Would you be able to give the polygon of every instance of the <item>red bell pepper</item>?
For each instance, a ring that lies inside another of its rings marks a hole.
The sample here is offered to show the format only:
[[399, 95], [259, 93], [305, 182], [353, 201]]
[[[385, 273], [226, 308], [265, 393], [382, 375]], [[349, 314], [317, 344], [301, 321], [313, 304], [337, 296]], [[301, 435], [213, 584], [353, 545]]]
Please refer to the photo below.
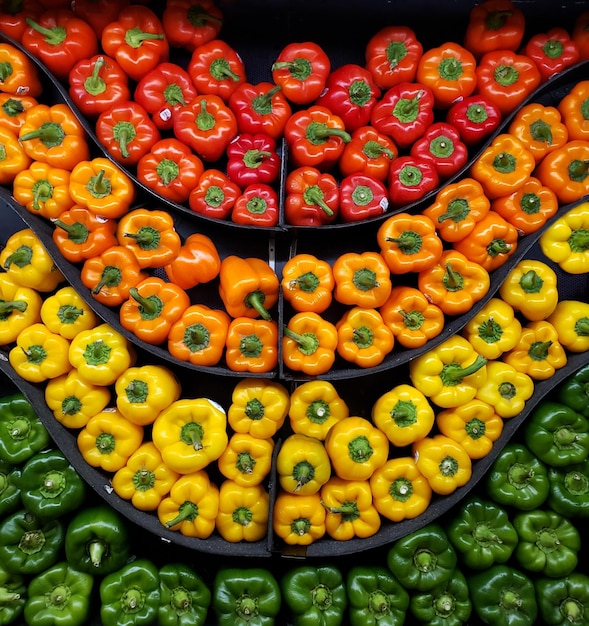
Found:
[[211, 94], [219, 96], [223, 101], [227, 103], [231, 95], [241, 83], [246, 82], [246, 76], [245, 65], [237, 51], [226, 42], [220, 39], [215, 39], [199, 46], [195, 49], [188, 63], [187, 71], [196, 89], [199, 94]]
[[141, 157], [148, 153], [151, 148], [161, 137], [159, 131], [144, 108], [136, 102], [130, 101], [125, 101], [112, 106], [98, 116], [95, 127], [97, 138], [109, 153], [117, 162], [126, 166], [136, 165]]
[[117, 0], [117, 3], [110, 0], [72, 0], [71, 7], [75, 15], [81, 19], [85, 20], [94, 30], [99, 41], [104, 27], [116, 20], [122, 8], [126, 7], [130, 4], [130, 0]]
[[189, 205], [192, 211], [204, 216], [215, 219], [227, 219], [230, 215], [237, 198], [241, 195], [242, 191], [239, 186], [231, 181], [223, 171], [213, 168], [209, 168], [204, 170], [198, 182], [197, 186], [192, 189], [189, 196]]
[[319, 44], [312, 42], [293, 42], [286, 45], [279, 53], [271, 68], [273, 82], [280, 85], [285, 96], [290, 102], [299, 105], [308, 105], [312, 103], [319, 97], [325, 86], [327, 78], [331, 70], [331, 62], [329, 57]]
[[575, 41], [579, 49], [580, 55], [580, 60], [585, 60], [589, 59], [589, 10], [585, 10], [580, 13], [574, 22], [571, 34], [571, 38]]
[[239, 132], [252, 134], [263, 133], [272, 137], [277, 141], [282, 137], [285, 125], [292, 113], [292, 109], [280, 86], [267, 82], [262, 82], [255, 84], [247, 82], [239, 85], [230, 98], [228, 103], [236, 118]]
[[190, 147], [199, 156], [205, 161], [212, 162], [219, 160], [224, 153], [231, 140], [237, 135], [237, 121], [232, 111], [223, 101], [220, 97], [213, 95], [202, 95], [195, 98], [190, 102], [179, 109], [174, 117], [173, 130], [175, 136]]
[[223, 12], [214, 0], [167, 0], [162, 16], [162, 22], [165, 34], [170, 45], [191, 52], [197, 47], [218, 37], [223, 25]]
[[228, 158], [226, 169], [228, 177], [242, 188], [255, 183], [261, 183], [270, 184], [276, 181], [280, 173], [281, 159], [276, 149], [276, 142], [272, 137], [259, 133], [254, 135], [243, 133], [234, 138], [225, 151]]
[[404, 82], [411, 82], [415, 80], [418, 63], [423, 51], [423, 46], [412, 29], [405, 26], [386, 26], [374, 34], [368, 42], [365, 52], [366, 67], [371, 73], [377, 85], [384, 90]]
[[26, 21], [28, 26], [23, 32], [21, 42], [24, 48], [44, 64], [51, 73], [60, 80], [67, 81], [69, 73], [77, 61], [97, 54], [99, 49], [97, 36], [91, 26], [68, 9], [45, 10], [36, 20], [27, 16]]
[[293, 169], [288, 175], [285, 184], [285, 200], [284, 205], [285, 219], [288, 224], [299, 226], [317, 226], [333, 222], [337, 217], [339, 210], [340, 193], [337, 181], [330, 173], [322, 172], [316, 168], [309, 166]]
[[325, 88], [317, 100], [315, 104], [326, 107], [343, 120], [346, 130], [352, 132], [361, 126], [366, 126], [369, 122], [372, 109], [381, 95], [381, 91], [374, 81], [371, 73], [365, 68], [359, 65], [350, 63], [331, 71], [327, 78]]
[[438, 187], [439, 179], [437, 172], [432, 162], [421, 157], [403, 156], [392, 161], [389, 171], [388, 182], [388, 190], [391, 207], [404, 207], [419, 200]]
[[342, 119], [335, 115], [327, 108], [317, 105], [313, 105], [305, 109], [294, 112], [287, 122], [284, 131], [284, 135], [288, 148], [289, 159], [295, 167], [308, 166], [316, 167], [322, 170], [328, 170], [336, 164], [343, 151], [345, 144], [351, 140], [351, 136], [345, 129]]
[[69, 95], [73, 102], [84, 116], [93, 119], [116, 104], [131, 100], [131, 93], [128, 77], [117, 61], [105, 55], [97, 54], [88, 58], [82, 59], [76, 63], [70, 72], [68, 77], [69, 87]]
[[410, 151], [411, 156], [421, 157], [432, 162], [441, 181], [445, 180], [457, 173], [468, 162], [468, 150], [466, 145], [461, 141], [459, 131], [453, 126], [445, 122], [435, 122], [427, 129], [424, 135], [413, 144]]
[[339, 170], [343, 176], [358, 172], [364, 173], [374, 177], [381, 181], [386, 181], [391, 161], [398, 156], [398, 149], [390, 137], [381, 133], [371, 126], [367, 125], [359, 128], [352, 132], [351, 141], [345, 145], [344, 150], [339, 160]]
[[389, 204], [387, 188], [384, 183], [373, 176], [361, 172], [351, 174], [343, 178], [340, 184], [340, 217], [343, 222], [355, 222], [379, 216], [387, 211]]
[[497, 129], [502, 119], [502, 115], [499, 107], [485, 96], [480, 94], [475, 94], [455, 103], [446, 113], [446, 121], [457, 129], [461, 139], [468, 147], [475, 146]]
[[374, 107], [371, 114], [371, 123], [378, 131], [391, 137], [397, 146], [401, 148], [407, 147], [421, 137], [434, 120], [434, 96], [430, 88], [418, 83], [405, 82], [394, 86], [386, 91]]
[[107, 25], [102, 31], [101, 44], [105, 53], [116, 59], [131, 79], [138, 81], [149, 71], [153, 69], [160, 63], [169, 60], [169, 45], [164, 33], [162, 24], [155, 12], [146, 6], [140, 5], [131, 5], [120, 10], [117, 20]]
[[188, 73], [180, 65], [170, 62], [164, 62], [159, 64], [140, 79], [136, 86], [134, 93], [134, 100], [142, 106], [149, 113], [154, 124], [161, 130], [168, 130], [173, 128], [173, 117], [180, 108], [196, 97], [197, 91]]
[[154, 144], [149, 151], [139, 161], [137, 165], [137, 177], [139, 181], [160, 195], [174, 202], [181, 204], [188, 201], [191, 190], [195, 188], [204, 170], [204, 165], [200, 158], [192, 152], [190, 148], [175, 138], [171, 137], [161, 139]]
[[532, 35], [525, 47], [524, 52], [529, 57], [535, 62], [540, 72], [543, 81], [546, 81], [554, 75], [575, 64], [580, 60], [580, 52], [578, 44], [573, 40], [566, 29], [561, 27], [555, 27], [544, 33], [539, 33]]
[[232, 221], [238, 224], [244, 225], [264, 227], [272, 227], [278, 224], [279, 217], [278, 194], [271, 186], [264, 183], [255, 183], [247, 186], [236, 200], [232, 210], [231, 217]]
[[41, 13], [45, 10], [42, 4], [37, 0], [17, 0], [16, 2], [8, 1], [0, 3], [0, 32], [7, 35], [17, 42], [21, 41], [23, 32], [27, 27], [26, 18], [29, 17], [37, 21]]
[[499, 50], [486, 53], [480, 60], [476, 69], [477, 81], [477, 91], [498, 106], [503, 116], [507, 115], [520, 105], [541, 83], [541, 75], [534, 61], [525, 55], [507, 50]]

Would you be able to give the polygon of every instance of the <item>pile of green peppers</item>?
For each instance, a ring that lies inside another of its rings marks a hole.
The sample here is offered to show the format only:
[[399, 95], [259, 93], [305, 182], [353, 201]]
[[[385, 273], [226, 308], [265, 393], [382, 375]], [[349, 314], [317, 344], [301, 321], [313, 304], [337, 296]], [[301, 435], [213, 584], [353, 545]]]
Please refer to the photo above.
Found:
[[0, 397], [0, 625], [77, 626], [100, 623], [104, 626], [204, 626], [208, 624], [246, 626], [396, 626], [409, 623], [448, 626], [487, 624], [492, 626], [589, 625], [589, 575], [582, 571], [583, 549], [581, 526], [589, 517], [589, 365], [568, 378], [531, 412], [521, 428], [500, 453], [475, 491], [445, 515], [376, 552], [326, 562], [281, 560], [239, 568], [221, 558], [217, 564], [204, 564], [197, 553], [184, 553], [174, 546], [149, 552], [149, 538], [134, 546], [136, 529], [88, 488], [52, 439], [26, 398], [20, 392]]

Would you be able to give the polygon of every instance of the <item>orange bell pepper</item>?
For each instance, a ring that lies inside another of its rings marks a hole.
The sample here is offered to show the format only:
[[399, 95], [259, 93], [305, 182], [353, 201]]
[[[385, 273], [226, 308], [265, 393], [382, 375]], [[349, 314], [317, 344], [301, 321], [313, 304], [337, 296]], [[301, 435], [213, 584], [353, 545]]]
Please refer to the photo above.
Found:
[[122, 326], [133, 333], [137, 337], [149, 344], [158, 345], [166, 341], [172, 325], [179, 320], [182, 314], [190, 305], [190, 298], [184, 290], [173, 283], [167, 282], [156, 276], [149, 276], [129, 289], [130, 298], [123, 302], [120, 308], [120, 321]]
[[21, 127], [24, 122], [27, 110], [38, 104], [37, 99], [32, 97], [13, 95], [8, 93], [0, 92], [0, 127], [6, 128], [14, 132], [18, 136]]
[[335, 281], [334, 297], [341, 304], [370, 308], [378, 307], [384, 303], [389, 296], [392, 286], [389, 267], [381, 254], [371, 251], [365, 252], [349, 252], [339, 255], [335, 260], [332, 268]]
[[32, 164], [32, 159], [27, 155], [13, 130], [4, 127], [0, 125], [0, 184], [5, 185], [10, 185], [18, 173], [28, 168]]
[[387, 300], [379, 309], [384, 322], [391, 330], [397, 342], [405, 348], [413, 349], [421, 347], [429, 340], [437, 336], [444, 330], [444, 314], [439, 306], [429, 302], [426, 296], [417, 288], [405, 285], [400, 285], [392, 288], [390, 296]]
[[321, 497], [319, 493], [307, 495], [298, 495], [280, 491], [276, 498], [273, 510], [272, 523], [275, 535], [288, 545], [297, 545], [306, 546], [322, 538], [326, 531], [325, 524], [326, 512], [321, 503]]
[[523, 185], [532, 173], [536, 165], [534, 156], [519, 139], [508, 133], [500, 133], [492, 142], [477, 158], [471, 167], [470, 175], [481, 184], [488, 198], [492, 199], [514, 192]]
[[443, 250], [443, 244], [437, 234], [434, 222], [428, 217], [421, 215], [414, 215], [407, 213], [396, 213], [383, 222], [377, 232], [377, 240], [381, 254], [393, 274], [401, 274], [420, 271], [431, 267], [438, 261]]
[[525, 105], [516, 111], [507, 131], [518, 138], [526, 148], [534, 157], [536, 164], [540, 162], [545, 155], [565, 144], [568, 140], [568, 130], [562, 119], [561, 113], [557, 107], [544, 105], [536, 102]]
[[68, 170], [72, 170], [77, 163], [90, 159], [90, 150], [85, 129], [67, 104], [59, 103], [53, 105], [39, 104], [31, 108], [26, 112], [24, 122], [19, 131], [19, 139], [23, 145], [25, 151], [33, 160], [45, 162], [54, 167]]
[[491, 209], [484, 218], [478, 222], [467, 238], [454, 243], [454, 249], [463, 254], [470, 260], [476, 262], [489, 272], [494, 270], [503, 265], [516, 250], [518, 245], [518, 232], [515, 226], [493, 211]]
[[422, 215], [429, 217], [434, 223], [441, 239], [446, 242], [453, 242], [463, 239], [472, 231], [476, 224], [489, 212], [490, 202], [485, 193], [481, 184], [473, 178], [465, 177], [455, 182], [448, 184], [438, 191], [433, 203], [422, 211]]
[[380, 364], [392, 350], [394, 346], [394, 336], [391, 330], [385, 323], [380, 313], [374, 308], [353, 307], [345, 312], [336, 325], [338, 338], [337, 347], [337, 353], [345, 360], [362, 368], [373, 367]]
[[231, 320], [227, 331], [226, 344], [226, 362], [229, 369], [236, 372], [271, 373], [278, 364], [278, 326], [274, 320], [253, 319], [249, 317], [238, 317]]
[[261, 317], [265, 320], [271, 320], [271, 315], [269, 310], [277, 303], [280, 283], [277, 275], [270, 265], [264, 260], [256, 257], [244, 258], [234, 255], [229, 255], [221, 261], [219, 276], [219, 293], [227, 311], [232, 318], [247, 317], [253, 318]]
[[179, 360], [202, 366], [214, 366], [218, 364], [223, 355], [230, 319], [225, 311], [213, 309], [203, 304], [194, 304], [185, 309], [180, 318], [171, 326], [168, 336], [168, 350], [172, 356]]
[[0, 83], [2, 92], [12, 95], [23, 96], [37, 98], [42, 94], [43, 88], [40, 77], [40, 73], [36, 65], [25, 52], [8, 42], [0, 42]]
[[581, 80], [574, 84], [570, 90], [560, 101], [557, 106], [568, 132], [568, 140], [589, 140], [589, 116], [586, 112], [586, 103], [589, 98], [589, 80]]
[[359, 172], [372, 176], [382, 182], [386, 182], [391, 161], [398, 156], [399, 151], [392, 139], [372, 126], [361, 126], [352, 132], [350, 142], [346, 143], [338, 164], [340, 172], [344, 177]]
[[227, 446], [218, 460], [218, 467], [222, 475], [240, 485], [246, 487], [261, 484], [271, 471], [273, 450], [275, 445], [273, 438], [260, 438], [247, 433], [234, 433], [230, 436]]
[[455, 250], [448, 250], [443, 253], [438, 262], [434, 266], [419, 273], [417, 278], [419, 290], [423, 292], [429, 301], [437, 305], [445, 315], [460, 315], [470, 311], [473, 305], [486, 295], [490, 287], [490, 278], [486, 269], [479, 264], [470, 260], [461, 253]]
[[130, 249], [136, 257], [139, 265], [142, 269], [163, 267], [173, 261], [179, 253], [181, 245], [180, 235], [176, 232], [174, 219], [169, 212], [162, 210], [152, 210], [144, 208], [137, 208], [127, 213], [118, 220], [117, 239], [119, 244]]
[[175, 258], [163, 267], [165, 272], [170, 281], [185, 289], [190, 289], [202, 283], [208, 283], [217, 277], [220, 271], [221, 261], [217, 247], [210, 237], [201, 233], [191, 233], [182, 244]]
[[313, 376], [323, 374], [329, 370], [335, 361], [335, 352], [337, 347], [338, 335], [335, 325], [313, 312], [301, 312], [294, 315], [284, 328], [284, 334], [282, 342], [282, 356], [284, 364], [289, 368]]
[[581, 61], [589, 59], [589, 10], [581, 12], [577, 17], [573, 25], [571, 36], [572, 40], [577, 44]]
[[282, 269], [281, 280], [281, 287], [284, 298], [292, 307], [296, 311], [312, 311], [320, 314], [329, 307], [333, 299], [333, 293], [335, 281], [331, 264], [311, 254], [299, 253], [287, 260]]

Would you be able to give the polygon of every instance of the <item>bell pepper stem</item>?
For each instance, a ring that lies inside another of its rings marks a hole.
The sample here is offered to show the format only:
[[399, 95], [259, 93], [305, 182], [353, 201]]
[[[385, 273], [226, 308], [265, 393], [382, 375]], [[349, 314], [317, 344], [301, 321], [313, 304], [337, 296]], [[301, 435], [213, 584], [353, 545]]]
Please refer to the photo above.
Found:
[[263, 304], [265, 299], [265, 295], [262, 291], [256, 290], [248, 294], [245, 299], [245, 303], [248, 308], [253, 308], [263, 319], [268, 321], [272, 319], [271, 315], [268, 310], [264, 308]]
[[476, 359], [468, 366], [464, 367], [459, 363], [455, 362], [449, 363], [444, 365], [440, 374], [442, 380], [444, 385], [449, 386], [460, 384], [464, 378], [475, 373], [487, 363], [487, 359], [481, 355], [477, 355]]
[[80, 222], [76, 222], [72, 224], [68, 224], [57, 218], [55, 218], [51, 220], [53, 225], [60, 228], [66, 232], [70, 241], [80, 244], [85, 242], [88, 238], [90, 230], [85, 225]]
[[12, 603], [15, 602], [21, 598], [20, 594], [13, 592], [9, 591], [6, 587], [0, 586], [0, 606], [6, 607]]
[[129, 291], [129, 295], [138, 303], [140, 308], [142, 317], [145, 319], [155, 319], [160, 315], [163, 308], [163, 304], [161, 300], [158, 296], [154, 295], [146, 297], [142, 296], [136, 288], [132, 287]]
[[106, 84], [100, 75], [101, 70], [106, 64], [105, 58], [101, 56], [96, 59], [93, 65], [91, 74], [84, 80], [84, 87], [87, 93], [95, 96], [103, 93], [106, 89]]
[[334, 212], [325, 201], [323, 192], [318, 185], [311, 185], [303, 192], [303, 197], [306, 204], [311, 205], [316, 205], [320, 207], [329, 217], [333, 216]]
[[53, 122], [47, 122], [42, 124], [34, 130], [19, 136], [19, 141], [28, 141], [34, 139], [38, 139], [48, 147], [53, 147], [61, 145], [65, 138], [65, 133], [62, 126], [60, 124]]
[[552, 344], [552, 341], [546, 341], [542, 342], [538, 341], [533, 343], [530, 347], [528, 351], [529, 354], [532, 359], [538, 361], [544, 360], [548, 357], [548, 352]]
[[25, 301], [17, 300], [15, 301], [0, 301], [0, 319], [6, 319], [13, 311], [24, 312], [26, 311], [28, 305]]
[[319, 341], [317, 337], [314, 333], [308, 333], [300, 334], [293, 331], [286, 326], [285, 325], [283, 331], [286, 336], [297, 343], [300, 351], [305, 355], [312, 355], [319, 347]]
[[198, 506], [194, 503], [187, 500], [180, 505], [178, 509], [178, 513], [176, 517], [166, 522], [165, 525], [168, 528], [172, 528], [172, 527], [185, 521], [193, 521], [197, 517], [198, 513]]
[[107, 551], [107, 547], [105, 543], [101, 540], [95, 539], [89, 543], [87, 547], [91, 562], [94, 567], [98, 568], [102, 563]]
[[66, 29], [60, 26], [55, 26], [49, 29], [44, 27], [28, 16], [24, 19], [28, 25], [36, 31], [45, 36], [47, 44], [58, 46], [63, 43], [67, 37], [67, 33]]
[[134, 27], [127, 30], [125, 34], [125, 43], [131, 47], [138, 48], [142, 45], [143, 41], [152, 40], [160, 40], [164, 38], [164, 33], [151, 33], [142, 31], [139, 27]]

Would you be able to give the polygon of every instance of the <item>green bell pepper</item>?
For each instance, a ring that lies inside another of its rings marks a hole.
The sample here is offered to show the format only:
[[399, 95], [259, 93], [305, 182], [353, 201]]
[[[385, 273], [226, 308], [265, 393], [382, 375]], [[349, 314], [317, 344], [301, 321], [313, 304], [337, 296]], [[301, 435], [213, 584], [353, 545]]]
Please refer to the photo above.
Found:
[[100, 615], [103, 626], [137, 626], [149, 624], [156, 620], [160, 604], [160, 590], [159, 571], [155, 564], [148, 560], [139, 558], [124, 565], [119, 569], [108, 574], [103, 578], [100, 584]]
[[581, 463], [560, 467], [552, 467], [548, 469], [548, 475], [550, 486], [548, 501], [550, 508], [564, 516], [572, 518], [589, 517], [589, 458]]
[[26, 510], [22, 509], [6, 517], [0, 524], [0, 564], [10, 572], [23, 575], [29, 575], [38, 574], [56, 563], [59, 559], [61, 549], [64, 543], [65, 530], [60, 520], [49, 520], [43, 521]]
[[130, 552], [127, 528], [123, 519], [114, 509], [105, 505], [100, 505], [80, 510], [72, 519], [67, 528], [65, 539], [65, 553], [67, 561], [85, 573], [104, 575], [115, 571], [122, 567], [128, 559]]
[[533, 626], [536, 621], [538, 609], [533, 582], [525, 573], [505, 564], [496, 564], [487, 569], [469, 576], [468, 581], [470, 595], [474, 611], [481, 621], [492, 626]]
[[281, 592], [279, 584], [272, 572], [264, 568], [255, 567], [246, 569], [230, 568], [219, 568], [214, 579], [212, 604], [217, 618], [217, 626], [273, 626], [281, 606]]
[[10, 513], [14, 512], [22, 506], [21, 497], [20, 481], [21, 475], [21, 466], [8, 463], [4, 461], [0, 460], [0, 517], [3, 517]]
[[464, 574], [457, 568], [446, 582], [430, 591], [415, 593], [410, 600], [410, 610], [412, 614], [420, 623], [432, 626], [461, 626], [469, 621], [472, 610], [472, 603], [468, 583]]
[[542, 505], [548, 497], [549, 487], [547, 468], [524, 444], [517, 442], [508, 442], [498, 455], [492, 464], [487, 474], [486, 484], [487, 492], [494, 501], [502, 505], [511, 506], [520, 510], [532, 510]]
[[90, 613], [91, 599], [94, 580], [92, 576], [76, 570], [68, 563], [64, 561], [60, 561], [44, 571], [31, 580], [28, 587], [28, 596], [24, 609], [24, 616], [27, 624], [38, 626], [80, 626], [86, 622]]
[[0, 567], [0, 626], [4, 626], [12, 623], [22, 614], [26, 600], [27, 588], [24, 576], [10, 573], [4, 567]]
[[550, 466], [562, 466], [581, 462], [589, 457], [589, 420], [566, 405], [552, 401], [544, 401], [536, 407], [528, 417], [524, 429], [524, 440], [530, 451], [546, 464]]
[[447, 524], [446, 529], [448, 537], [457, 552], [461, 562], [473, 569], [485, 569], [496, 563], [505, 563], [511, 556], [518, 542], [518, 535], [505, 510], [496, 503], [475, 498], [471, 498], [461, 504], [460, 508]]
[[589, 418], [589, 364], [584, 366], [566, 379], [558, 386], [556, 398], [560, 402], [568, 406], [575, 411], [583, 415], [584, 417]]
[[514, 516], [513, 523], [519, 538], [515, 556], [519, 564], [525, 569], [551, 577], [560, 577], [568, 575], [576, 568], [578, 561], [578, 554], [581, 547], [581, 540], [580, 533], [570, 520], [553, 511], [540, 509], [535, 511], [521, 512]]
[[554, 579], [542, 578], [535, 581], [537, 595], [540, 613], [545, 623], [549, 625], [566, 625], [579, 626], [586, 625], [589, 621], [589, 576], [579, 572], [574, 572], [565, 577]]
[[29, 401], [21, 392], [0, 397], [0, 459], [13, 464], [19, 464], [23, 463], [50, 443], [49, 433]]
[[160, 602], [158, 610], [158, 626], [202, 626], [205, 622], [211, 600], [211, 593], [209, 588], [198, 574], [187, 565], [180, 563], [170, 563], [161, 567], [159, 572], [160, 588]]
[[448, 580], [457, 563], [457, 555], [443, 528], [438, 523], [431, 523], [419, 529], [394, 542], [387, 554], [387, 564], [392, 573], [406, 589], [415, 589], [419, 591], [428, 591]]
[[57, 449], [48, 449], [37, 453], [26, 462], [22, 470], [21, 486], [22, 490], [22, 501], [25, 508], [41, 519], [52, 519], [69, 513], [80, 507], [84, 499], [86, 492], [85, 483], [62, 452]]
[[344, 579], [339, 567], [327, 564], [325, 565], [304, 565], [291, 569], [284, 574], [280, 581], [282, 596], [291, 613], [292, 621], [294, 626], [334, 626], [341, 624], [347, 604], [347, 597]]
[[350, 606], [348, 613], [351, 626], [396, 626], [404, 623], [409, 603], [409, 594], [395, 577], [385, 567], [375, 566], [371, 567], [359, 566], [354, 566], [348, 572], [346, 579], [346, 585]]

